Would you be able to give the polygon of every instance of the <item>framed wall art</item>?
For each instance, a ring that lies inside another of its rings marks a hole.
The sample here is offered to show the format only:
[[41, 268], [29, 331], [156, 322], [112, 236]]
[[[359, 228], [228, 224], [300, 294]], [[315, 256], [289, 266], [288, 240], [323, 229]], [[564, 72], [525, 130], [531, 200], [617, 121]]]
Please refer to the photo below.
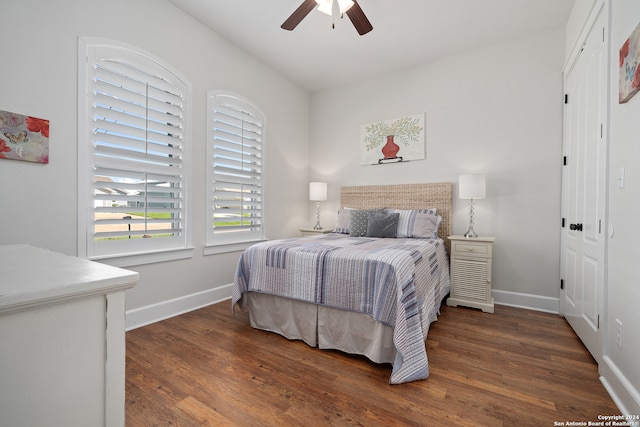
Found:
[[640, 89], [640, 68], [638, 65], [640, 61], [640, 23], [628, 38], [620, 49], [619, 92], [619, 104], [625, 103], [631, 99]]
[[49, 161], [49, 120], [3, 111], [0, 110], [0, 159], [10, 159], [47, 164]]
[[379, 164], [424, 159], [426, 155], [425, 138], [425, 113], [361, 125], [361, 165]]

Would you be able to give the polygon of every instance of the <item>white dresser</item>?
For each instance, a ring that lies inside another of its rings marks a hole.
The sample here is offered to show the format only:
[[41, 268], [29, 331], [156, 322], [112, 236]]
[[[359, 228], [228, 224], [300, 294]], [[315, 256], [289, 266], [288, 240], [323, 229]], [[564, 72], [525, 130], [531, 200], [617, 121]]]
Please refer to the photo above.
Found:
[[477, 308], [490, 313], [494, 313], [494, 299], [492, 295], [492, 249], [495, 238], [491, 237], [466, 238], [462, 236], [448, 236], [451, 243], [451, 287], [450, 296], [447, 301], [448, 306], [464, 306]]
[[0, 426], [25, 427], [44, 426], [51, 427], [124, 426], [125, 322], [125, 291], [138, 283], [138, 273], [25, 245], [1, 245], [0, 250]]

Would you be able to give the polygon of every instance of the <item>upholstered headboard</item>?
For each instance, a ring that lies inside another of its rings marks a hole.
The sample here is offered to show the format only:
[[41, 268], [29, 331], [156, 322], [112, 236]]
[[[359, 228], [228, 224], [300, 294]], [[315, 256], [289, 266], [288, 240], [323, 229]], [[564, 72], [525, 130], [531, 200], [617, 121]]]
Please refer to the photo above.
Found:
[[447, 237], [452, 234], [453, 198], [453, 184], [448, 182], [438, 183], [406, 184], [359, 186], [346, 186], [341, 188], [341, 207], [349, 207], [359, 209], [382, 208], [411, 209], [420, 209], [437, 208], [437, 214], [441, 216], [442, 220], [438, 233], [439, 237], [444, 240], [448, 250], [450, 243]]

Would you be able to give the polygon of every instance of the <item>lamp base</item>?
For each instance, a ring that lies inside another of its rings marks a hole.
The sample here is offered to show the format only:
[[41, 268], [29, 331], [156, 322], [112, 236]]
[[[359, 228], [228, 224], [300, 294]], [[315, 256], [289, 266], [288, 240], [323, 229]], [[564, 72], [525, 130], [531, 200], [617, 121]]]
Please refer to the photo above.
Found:
[[317, 218], [316, 224], [313, 229], [316, 230], [321, 230], [323, 229], [321, 225], [320, 224], [320, 201], [316, 201], [316, 220]]
[[478, 236], [474, 229], [474, 201], [472, 197], [469, 202], [469, 226], [468, 230], [464, 235], [465, 238], [477, 238]]
[[478, 234], [474, 231], [473, 227], [470, 227], [466, 233], [464, 235], [465, 238], [477, 238], [478, 236]]

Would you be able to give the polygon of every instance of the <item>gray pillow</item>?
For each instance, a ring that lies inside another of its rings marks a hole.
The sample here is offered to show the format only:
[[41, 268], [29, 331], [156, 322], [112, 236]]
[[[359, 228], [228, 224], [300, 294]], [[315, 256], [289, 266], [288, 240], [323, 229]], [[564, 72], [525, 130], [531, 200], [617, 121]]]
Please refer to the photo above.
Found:
[[370, 212], [368, 218], [367, 237], [395, 238], [397, 234], [399, 220], [400, 214], [398, 213], [387, 214]]
[[350, 237], [367, 237], [368, 220], [368, 216], [370, 212], [380, 213], [384, 213], [384, 209], [366, 209], [364, 210], [355, 210], [351, 211], [350, 220]]

